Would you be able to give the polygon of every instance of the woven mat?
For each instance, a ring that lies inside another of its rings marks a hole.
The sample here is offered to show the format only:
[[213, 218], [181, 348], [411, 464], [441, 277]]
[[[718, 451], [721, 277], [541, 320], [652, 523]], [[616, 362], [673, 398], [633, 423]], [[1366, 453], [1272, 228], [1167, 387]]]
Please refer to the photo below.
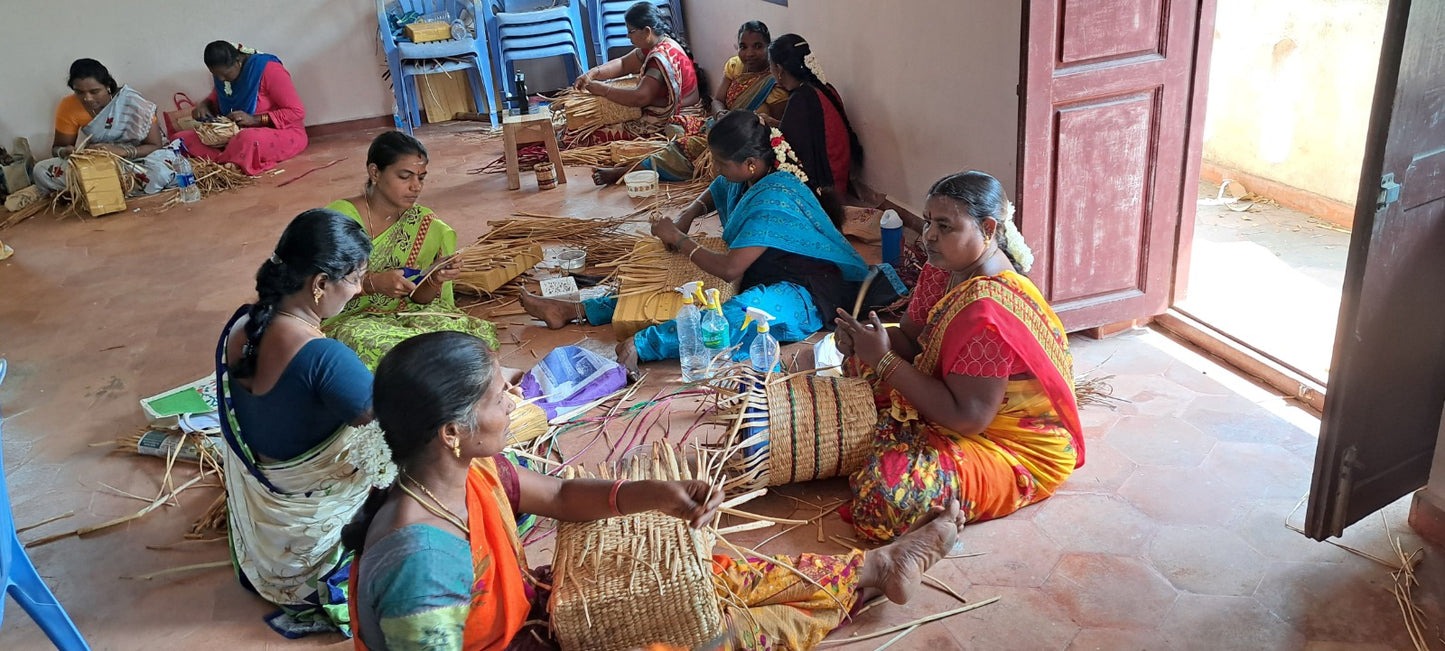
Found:
[[[660, 240], [648, 237], [635, 245], [633, 259], [619, 268], [620, 283], [618, 304], [613, 318], [614, 331], [619, 340], [647, 327], [673, 319], [682, 305], [682, 298], [674, 289], [690, 281], [702, 280], [705, 288], [716, 288], [720, 290], [720, 300], [725, 302], [737, 294], [737, 286], [701, 270], [682, 253], [668, 252]], [[720, 237], [693, 238], [703, 247], [720, 252], [728, 250], [726, 244]]]
[[869, 451], [877, 416], [873, 393], [867, 381], [859, 378], [826, 377], [808, 374], [770, 385], [766, 390], [769, 416], [769, 470], [768, 485], [782, 485], [797, 482], [848, 475], [861, 468]]

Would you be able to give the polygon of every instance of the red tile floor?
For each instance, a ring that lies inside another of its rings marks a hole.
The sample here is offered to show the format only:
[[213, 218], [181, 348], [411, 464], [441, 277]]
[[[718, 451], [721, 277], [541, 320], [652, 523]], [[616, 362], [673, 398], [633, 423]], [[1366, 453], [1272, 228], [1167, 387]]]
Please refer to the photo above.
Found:
[[[1336, 546], [1310, 541], [1285, 526], [1303, 521], [1295, 506], [1308, 489], [1318, 421], [1160, 334], [1145, 329], [1102, 341], [1074, 340], [1077, 372], [1110, 376], [1120, 406], [1085, 408], [1089, 461], [1051, 499], [999, 521], [970, 525], [962, 536], [968, 557], [946, 561], [930, 573], [972, 602], [999, 596], [993, 605], [916, 629], [893, 648], [1128, 649], [1384, 649], [1410, 647], [1387, 567]], [[95, 445], [132, 432], [144, 424], [136, 400], [207, 374], [217, 331], [230, 312], [252, 295], [251, 276], [290, 216], [359, 190], [370, 131], [317, 139], [304, 155], [254, 186], [159, 214], [151, 201], [139, 212], [86, 220], [39, 217], [3, 233], [18, 254], [0, 265], [0, 355], [10, 360], [9, 378], [0, 390], [4, 413], [4, 453], [16, 519], [21, 526], [73, 511], [75, 515], [21, 534], [26, 541], [132, 513], [143, 503], [120, 494], [155, 495], [162, 462], [113, 453]], [[345, 647], [339, 635], [287, 642], [260, 621], [269, 608], [239, 587], [227, 569], [181, 572], [149, 580], [126, 577], [227, 558], [223, 542], [177, 544], [191, 521], [211, 500], [215, 489], [196, 489], [144, 518], [82, 539], [73, 537], [31, 549], [30, 555], [81, 629], [97, 649]], [[434, 153], [424, 201], [467, 238], [481, 233], [486, 221], [519, 209], [566, 215], [620, 215], [634, 207], [620, 188], [597, 190], [579, 167], [559, 190], [539, 193], [526, 175], [522, 191], [508, 192], [503, 175], [467, 175], [499, 154], [499, 144], [464, 125], [426, 128], [420, 135]], [[1341, 543], [1389, 561], [1395, 536], [1407, 552], [1422, 545], [1405, 525], [1405, 501], [1351, 528]], [[955, 598], [930, 588], [906, 606], [880, 604], [834, 635], [840, 640], [954, 608]], [[0, 631], [0, 649], [44, 648], [43, 636], [13, 603]], [[578, 340], [576, 328], [552, 333], [520, 317], [502, 319], [534, 351]], [[767, 543], [768, 552], [833, 551], [841, 548], [807, 526]], [[843, 499], [847, 485], [836, 481], [784, 487], [776, 492], [819, 505]], [[1432, 554], [1420, 566], [1422, 607], [1438, 616], [1443, 571]], [[806, 518], [818, 510], [779, 494], [749, 505], [758, 512]], [[340, 158], [341, 162], [282, 188], [277, 183]], [[852, 535], [833, 515], [823, 521], [830, 536]], [[883, 636], [838, 648], [875, 649], [889, 638]], [[739, 535], [739, 542], [757, 544], [774, 531]], [[544, 545], [530, 551], [532, 563], [546, 562]], [[592, 328], [585, 332], [610, 341], [610, 330]]]

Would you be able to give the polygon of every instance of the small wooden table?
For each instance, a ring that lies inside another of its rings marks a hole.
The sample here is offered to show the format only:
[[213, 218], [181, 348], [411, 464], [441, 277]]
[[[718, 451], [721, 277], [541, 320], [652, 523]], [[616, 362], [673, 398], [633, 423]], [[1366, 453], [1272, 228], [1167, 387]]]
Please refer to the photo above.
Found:
[[558, 183], [566, 183], [567, 179], [549, 107], [538, 107], [535, 112], [524, 115], [516, 115], [504, 114], [503, 125], [504, 151], [509, 190], [520, 189], [520, 172], [518, 156], [518, 145], [539, 142], [545, 144], [549, 160], [556, 169]]

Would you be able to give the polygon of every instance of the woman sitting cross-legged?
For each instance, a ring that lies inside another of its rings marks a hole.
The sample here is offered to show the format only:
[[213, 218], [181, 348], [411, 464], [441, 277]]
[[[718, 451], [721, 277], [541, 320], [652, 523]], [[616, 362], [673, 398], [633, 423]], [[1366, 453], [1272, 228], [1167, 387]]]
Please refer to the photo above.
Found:
[[1084, 459], [1084, 444], [1074, 391], [1071, 357], [1062, 324], [1032, 282], [1022, 275], [1032, 264], [1032, 255], [1012, 220], [1012, 209], [997, 179], [979, 171], [950, 175], [934, 184], [926, 201], [921, 243], [929, 256], [900, 327], [884, 329], [875, 314], [864, 324], [839, 311], [836, 334], [839, 350], [851, 358], [845, 368], [872, 381], [879, 410], [874, 448], [865, 467], [850, 477], [853, 499], [848, 511], [855, 530], [868, 539], [888, 540], [903, 533], [922, 513], [957, 500], [969, 521], [999, 518], [1050, 496]]
[[[368, 368], [374, 368], [383, 355], [400, 341], [425, 332], [448, 330], [472, 333], [496, 346], [496, 327], [490, 322], [462, 313], [455, 303], [453, 282], [459, 273], [459, 263], [446, 261], [456, 250], [456, 232], [429, 209], [416, 204], [427, 178], [428, 152], [417, 139], [401, 132], [387, 131], [374, 138], [367, 154], [368, 179], [362, 194], [326, 206], [350, 217], [364, 228], [373, 245], [369, 266], [362, 282], [362, 293], [346, 304], [341, 313], [325, 322], [326, 333], [353, 348]], [[423, 273], [436, 264], [442, 265], [423, 278]]]
[[[530, 571], [513, 522], [517, 513], [531, 513], [572, 522], [657, 510], [701, 526], [711, 522], [723, 495], [703, 481], [560, 479], [519, 468], [499, 456], [507, 437], [507, 413], [513, 407], [490, 346], [464, 333], [441, 332], [419, 335], [396, 346], [378, 366], [374, 388], [375, 411], [399, 470], [395, 485], [372, 496], [346, 531], [346, 542], [361, 552], [352, 572], [356, 647], [373, 651], [546, 648], [547, 589]], [[770, 559], [713, 558], [716, 577], [732, 596], [726, 614], [744, 649], [811, 649], [836, 626], [855, 602], [881, 595], [900, 603], [908, 600], [928, 568], [949, 552], [962, 525], [956, 505], [926, 513], [899, 541], [876, 550], [833, 556], [807, 554], [785, 560], [809, 578], [805, 580]]]
[[[720, 176], [674, 220], [659, 220], [652, 225], [652, 233], [670, 247], [682, 253], [701, 270], [728, 281], [740, 281], [740, 293], [721, 307], [734, 332], [740, 331], [747, 307], [758, 307], [775, 317], [770, 333], [781, 342], [799, 341], [824, 328], [837, 306], [851, 303], [868, 271], [867, 265], [837, 229], [837, 225], [799, 175], [803, 174], [780, 135], [762, 123], [755, 113], [731, 112], [718, 121], [708, 139]], [[596, 326], [610, 322], [616, 303], [615, 297], [571, 303], [524, 294], [521, 303], [528, 313], [555, 329], [581, 317]], [[627, 364], [676, 358], [679, 350], [675, 323], [671, 321], [639, 331], [619, 347], [619, 357]], [[716, 209], [721, 220], [727, 251], [710, 251], [687, 235], [695, 219]], [[745, 358], [754, 331], [744, 334], [735, 359]]]
[[349, 218], [329, 210], [304, 211], [291, 222], [256, 275], [257, 301], [240, 309], [223, 330], [217, 350], [217, 381], [225, 442], [224, 465], [231, 556], [241, 584], [282, 609], [266, 621], [289, 638], [312, 632], [347, 630], [346, 583], [350, 557], [340, 544], [340, 531], [375, 484], [390, 484], [391, 463], [377, 431], [359, 427], [371, 421], [371, 374], [350, 348], [321, 334], [321, 321], [337, 312], [359, 291], [371, 245], [361, 227]]
[[277, 57], [225, 41], [213, 41], [204, 50], [204, 61], [215, 80], [215, 89], [192, 113], [198, 121], [217, 116], [229, 118], [242, 128], [228, 143], [218, 148], [204, 144], [193, 129], [173, 135], [181, 139], [190, 155], [224, 164], [233, 165], [247, 175], [257, 175], [299, 154], [307, 148], [308, 138], [304, 124], [305, 110], [291, 77]]

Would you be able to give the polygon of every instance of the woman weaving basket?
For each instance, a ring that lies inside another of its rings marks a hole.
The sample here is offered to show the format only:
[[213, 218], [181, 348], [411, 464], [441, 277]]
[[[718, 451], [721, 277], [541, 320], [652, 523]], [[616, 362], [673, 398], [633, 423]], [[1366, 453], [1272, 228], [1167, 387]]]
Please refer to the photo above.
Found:
[[423, 332], [449, 330], [472, 333], [497, 346], [495, 325], [461, 312], [454, 302], [453, 282], [460, 270], [446, 259], [456, 252], [456, 233], [430, 210], [416, 204], [427, 176], [428, 152], [414, 137], [392, 130], [378, 135], [369, 147], [367, 162], [368, 179], [363, 194], [331, 203], [326, 207], [347, 215], [364, 227], [373, 244], [370, 263], [362, 283], [362, 293], [348, 303], [340, 314], [328, 320], [323, 327], [326, 333], [354, 349], [368, 368], [374, 368], [384, 354], [400, 341]]
[[224, 164], [234, 165], [245, 174], [254, 175], [273, 168], [278, 164], [299, 154], [307, 147], [308, 139], [304, 125], [305, 109], [288, 72], [277, 57], [225, 41], [213, 41], [204, 50], [204, 62], [215, 79], [215, 90], [192, 111], [197, 120], [207, 120], [219, 115], [232, 121], [241, 129], [225, 144], [217, 148], [205, 144], [194, 129], [172, 134], [183, 141], [190, 155]]
[[273, 628], [288, 637], [347, 628], [349, 618], [345, 605], [349, 556], [339, 542], [340, 529], [365, 499], [373, 483], [390, 483], [391, 463], [377, 431], [357, 428], [371, 421], [371, 374], [349, 348], [320, 334], [320, 323], [358, 293], [371, 245], [363, 230], [353, 220], [332, 211], [316, 209], [294, 218], [256, 275], [257, 302], [241, 308], [223, 330], [217, 350], [217, 387], [223, 411], [222, 428], [226, 444], [224, 467], [231, 553], [241, 584], [283, 610], [266, 619]]
[[[747, 307], [758, 307], [776, 318], [771, 323], [771, 334], [781, 342], [799, 341], [824, 328], [832, 311], [856, 297], [858, 285], [868, 274], [868, 266], [839, 231], [806, 183], [784, 140], [752, 113], [732, 112], [721, 118], [709, 134], [709, 145], [720, 175], [675, 221], [655, 221], [651, 231], [668, 246], [685, 254], [699, 269], [730, 282], [740, 280], [740, 293], [721, 307], [734, 332], [740, 331]], [[523, 294], [522, 303], [527, 312], [556, 329], [582, 316], [594, 326], [610, 322], [617, 299], [608, 298], [569, 303]], [[670, 321], [640, 331], [619, 346], [619, 358], [630, 364], [678, 357], [676, 324]], [[686, 235], [695, 219], [716, 209], [722, 222], [727, 251], [709, 251]], [[736, 359], [745, 357], [754, 331], [743, 335]]]
[[[514, 525], [515, 513], [526, 512], [576, 522], [657, 510], [701, 526], [710, 523], [723, 495], [703, 481], [560, 479], [516, 467], [498, 455], [505, 442], [510, 401], [490, 347], [470, 335], [446, 332], [421, 335], [400, 344], [378, 366], [374, 391], [375, 411], [400, 472], [390, 491], [378, 491], [346, 529], [345, 540], [361, 552], [351, 572], [356, 648], [374, 651], [425, 649], [492, 650], [551, 647], [546, 639], [547, 593], [529, 570]], [[804, 555], [786, 561], [807, 576], [813, 584], [766, 560], [713, 557], [715, 577], [742, 606], [730, 606], [727, 615], [741, 649], [810, 649], [840, 622], [855, 602], [883, 595], [899, 603], [907, 601], [927, 569], [949, 551], [962, 524], [957, 505], [925, 515], [911, 533], [881, 549], [838, 556]]]
[[[676, 137], [698, 133], [703, 123], [702, 117], [682, 115], [682, 108], [698, 105], [707, 106], [711, 104], [704, 76], [696, 66], [691, 55], [657, 7], [649, 2], [637, 2], [624, 15], [628, 38], [636, 48], [626, 55], [585, 72], [575, 82], [575, 87], [620, 105], [641, 108], [641, 118], [601, 127], [580, 138], [577, 134], [563, 135], [569, 146], [583, 146], [662, 135]], [[640, 75], [635, 87], [627, 88], [603, 83], [629, 75]]]
[[997, 179], [976, 171], [947, 176], [932, 186], [925, 207], [925, 226], [921, 241], [929, 257], [900, 328], [884, 329], [875, 314], [864, 324], [839, 311], [837, 338], [839, 350], [850, 357], [849, 370], [872, 381], [879, 410], [874, 451], [864, 468], [850, 477], [854, 497], [849, 509], [854, 529], [871, 540], [891, 540], [932, 507], [959, 500], [969, 521], [996, 518], [1048, 497], [1084, 460], [1084, 442], [1074, 394], [1070, 354], [1061, 323], [1033, 284], [1025, 276], [1033, 257], [1011, 220], [1012, 209]]
[[140, 191], [147, 195], [175, 185], [174, 166], [178, 153], [164, 145], [157, 118], [157, 106], [128, 86], [119, 86], [105, 66], [93, 59], [78, 59], [71, 64], [68, 82], [73, 94], [61, 100], [56, 112], [53, 157], [37, 162], [32, 171], [34, 183], [46, 194], [66, 189], [67, 157], [74, 152], [78, 141], [83, 138], [88, 149], [99, 149], [123, 158]]

